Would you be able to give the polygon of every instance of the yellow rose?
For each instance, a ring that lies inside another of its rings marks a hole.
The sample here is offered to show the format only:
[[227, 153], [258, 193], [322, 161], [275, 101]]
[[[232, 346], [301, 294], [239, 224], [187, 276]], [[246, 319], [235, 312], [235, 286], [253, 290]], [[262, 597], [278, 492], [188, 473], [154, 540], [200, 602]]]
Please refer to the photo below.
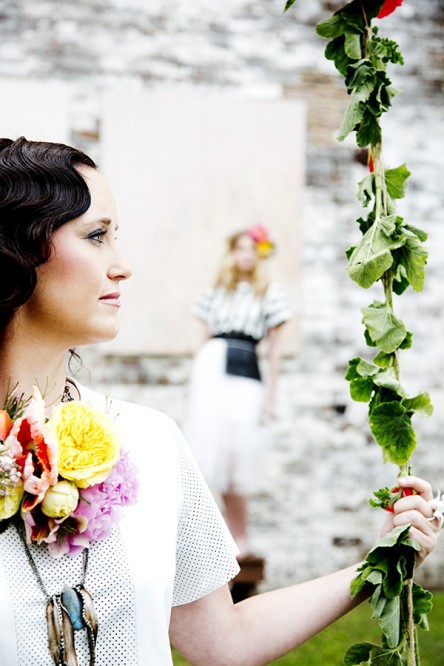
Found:
[[79, 488], [86, 488], [104, 481], [119, 458], [120, 452], [120, 444], [118, 432], [114, 424], [108, 416], [83, 403], [75, 401], [59, 404], [54, 410], [51, 418], [47, 425], [48, 429], [56, 439], [58, 446], [58, 471], [63, 478], [73, 481]]
[[23, 484], [24, 483], [20, 482], [12, 488], [6, 495], [0, 495], [0, 521], [8, 518], [14, 515], [18, 510], [20, 506], [23, 496], [24, 492], [23, 488]]
[[79, 491], [77, 486], [71, 481], [64, 480], [57, 482], [54, 486], [50, 486], [46, 492], [41, 505], [42, 512], [49, 517], [60, 519], [66, 517], [76, 509], [79, 499]]

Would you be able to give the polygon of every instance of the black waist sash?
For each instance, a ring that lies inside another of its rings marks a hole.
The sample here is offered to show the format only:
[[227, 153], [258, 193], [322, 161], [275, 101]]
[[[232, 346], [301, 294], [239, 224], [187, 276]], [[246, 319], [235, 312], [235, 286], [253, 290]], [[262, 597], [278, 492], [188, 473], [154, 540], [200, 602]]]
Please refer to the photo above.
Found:
[[227, 374], [244, 377], [261, 381], [260, 372], [256, 350], [258, 340], [242, 333], [231, 332], [217, 335], [213, 337], [225, 339], [227, 342], [227, 349], [225, 369]]

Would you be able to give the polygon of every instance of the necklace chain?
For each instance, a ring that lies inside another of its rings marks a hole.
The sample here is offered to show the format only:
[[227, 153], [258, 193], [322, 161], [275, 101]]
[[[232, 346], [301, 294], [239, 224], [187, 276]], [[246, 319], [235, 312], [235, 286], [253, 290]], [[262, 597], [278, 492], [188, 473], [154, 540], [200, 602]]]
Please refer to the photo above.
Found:
[[[46, 599], [50, 599], [52, 595], [48, 593], [44, 584], [40, 573], [27, 543], [23, 527], [18, 523], [16, 523], [16, 528], [25, 550], [26, 555], [39, 587]], [[89, 548], [85, 548], [82, 553], [82, 576], [80, 584], [84, 587], [88, 565]]]
[[71, 393], [69, 380], [66, 380], [64, 390], [62, 395], [61, 400], [62, 403], [71, 402], [75, 400]]

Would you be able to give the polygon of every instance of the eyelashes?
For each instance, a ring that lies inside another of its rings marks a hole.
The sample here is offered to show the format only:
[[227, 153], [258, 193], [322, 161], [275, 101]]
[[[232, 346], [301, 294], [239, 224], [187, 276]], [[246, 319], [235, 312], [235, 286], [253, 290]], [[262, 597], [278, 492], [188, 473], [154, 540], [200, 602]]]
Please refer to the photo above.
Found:
[[97, 229], [89, 234], [88, 233], [87, 239], [92, 241], [94, 242], [103, 243], [103, 239], [107, 233], [107, 229], [104, 229], [100, 228], [102, 229]]

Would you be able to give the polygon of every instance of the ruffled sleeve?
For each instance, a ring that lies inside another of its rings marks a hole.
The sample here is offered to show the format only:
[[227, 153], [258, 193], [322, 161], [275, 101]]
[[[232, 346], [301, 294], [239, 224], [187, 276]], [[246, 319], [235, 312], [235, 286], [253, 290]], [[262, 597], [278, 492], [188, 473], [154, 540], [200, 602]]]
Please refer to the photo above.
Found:
[[283, 290], [278, 284], [272, 283], [268, 288], [264, 298], [263, 309], [265, 320], [266, 329], [269, 330], [284, 323], [290, 319], [291, 313], [288, 303]]
[[215, 290], [213, 287], [209, 287], [204, 290], [199, 298], [193, 306], [191, 310], [193, 315], [199, 319], [205, 322], [209, 321], [211, 307], [215, 294]]

